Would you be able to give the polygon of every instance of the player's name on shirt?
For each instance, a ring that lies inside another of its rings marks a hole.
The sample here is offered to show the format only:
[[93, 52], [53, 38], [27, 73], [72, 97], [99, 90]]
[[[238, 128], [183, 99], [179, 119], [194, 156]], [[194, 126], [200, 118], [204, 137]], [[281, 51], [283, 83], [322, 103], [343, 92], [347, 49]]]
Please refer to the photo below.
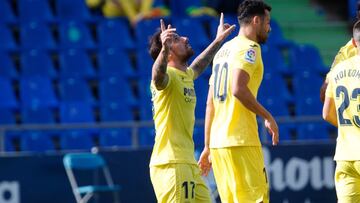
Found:
[[360, 70], [356, 69], [344, 69], [346, 70], [342, 70], [337, 73], [334, 78], [335, 82], [336, 83], [340, 82], [342, 79], [347, 78], [355, 78], [360, 79]]
[[222, 49], [224, 50], [220, 50], [216, 55], [214, 60], [216, 60], [223, 57], [228, 57], [230, 54], [230, 50], [228, 49]]

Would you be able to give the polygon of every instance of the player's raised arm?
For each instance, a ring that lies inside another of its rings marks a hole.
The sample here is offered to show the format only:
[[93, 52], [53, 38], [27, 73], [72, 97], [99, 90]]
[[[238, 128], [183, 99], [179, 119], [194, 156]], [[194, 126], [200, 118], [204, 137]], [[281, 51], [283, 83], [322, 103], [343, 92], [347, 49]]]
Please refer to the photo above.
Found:
[[162, 47], [160, 52], [153, 65], [152, 70], [152, 79], [156, 88], [160, 90], [165, 88], [168, 82], [168, 76], [166, 72], [167, 68], [168, 58], [170, 50], [171, 40], [171, 39], [175, 33], [173, 33], [177, 30], [175, 28], [171, 28], [171, 24], [166, 28], [163, 20], [162, 19], [160, 20], [161, 30], [160, 38], [162, 45]]
[[196, 79], [206, 68], [210, 63], [223, 42], [230, 34], [235, 28], [236, 26], [234, 25], [224, 24], [224, 18], [223, 13], [221, 13], [219, 25], [217, 31], [217, 35], [214, 41], [198, 56], [195, 59], [190, 66], [194, 71], [195, 75], [194, 74], [194, 79]]

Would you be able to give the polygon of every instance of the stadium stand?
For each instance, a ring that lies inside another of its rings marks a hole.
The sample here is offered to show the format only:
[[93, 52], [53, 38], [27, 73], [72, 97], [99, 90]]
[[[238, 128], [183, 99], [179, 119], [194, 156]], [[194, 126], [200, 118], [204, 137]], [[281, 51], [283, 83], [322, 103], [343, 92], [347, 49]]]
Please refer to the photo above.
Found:
[[[159, 26], [159, 19], [143, 19], [134, 29], [125, 18], [107, 19], [95, 15], [88, 10], [83, 0], [20, 0], [12, 2], [15, 6], [11, 6], [10, 0], [0, 0], [0, 85], [3, 89], [0, 93], [0, 125], [9, 124], [62, 124], [85, 123], [89, 124], [130, 121], [152, 121], [151, 93], [149, 89], [152, 61], [147, 51], [149, 38]], [[310, 4], [308, 0], [289, 1], [285, 0], [268, 0], [273, 8], [272, 32], [268, 43], [262, 46], [262, 55], [265, 67], [264, 80], [257, 98], [276, 116], [290, 118], [305, 116], [320, 116], [322, 106], [318, 99], [318, 89], [329, 64], [338, 48], [348, 40], [344, 23], [329, 23], [322, 12]], [[57, 150], [56, 144], [62, 149], [89, 149], [95, 145], [104, 146], [130, 146], [133, 141], [130, 128], [110, 128], [101, 130], [57, 130], [53, 132], [32, 131], [16, 133], [19, 137], [9, 135], [5, 139], [5, 150], [10, 151], [22, 150], [42, 152], [49, 150]], [[190, 5], [200, 5], [200, 1], [187, 1], [178, 4], [171, 1], [172, 16], [164, 20], [172, 23], [179, 33], [188, 37], [197, 55], [215, 36], [218, 23], [218, 19], [210, 17], [184, 17], [186, 8]], [[300, 125], [289, 123], [280, 124], [280, 132], [283, 140], [294, 140], [329, 139], [332, 127], [314, 122], [307, 122]], [[204, 120], [209, 77], [211, 73], [210, 67], [195, 83], [197, 98], [196, 119]], [[150, 127], [141, 127], [138, 131], [138, 146], [151, 146], [154, 142], [154, 129]], [[197, 146], [203, 146], [203, 128], [198, 126], [194, 129], [194, 140]], [[236, 16], [225, 14], [225, 23], [237, 24]], [[50, 134], [59, 134], [59, 143], [55, 143]], [[320, 40], [325, 35], [333, 40]], [[236, 36], [239, 27], [231, 36]], [[312, 30], [317, 26], [316, 33]]]

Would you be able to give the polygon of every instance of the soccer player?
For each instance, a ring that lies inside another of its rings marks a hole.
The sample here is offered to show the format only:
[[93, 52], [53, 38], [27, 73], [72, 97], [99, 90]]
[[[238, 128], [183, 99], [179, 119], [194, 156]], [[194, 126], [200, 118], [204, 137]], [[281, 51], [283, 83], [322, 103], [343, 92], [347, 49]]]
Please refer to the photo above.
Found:
[[150, 54], [155, 61], [152, 68], [152, 77], [151, 86], [154, 118], [156, 133], [155, 142], [150, 163], [150, 173], [151, 179], [156, 196], [159, 203], [166, 203], [170, 202], [175, 203], [210, 202], [210, 194], [208, 189], [201, 176], [199, 168], [194, 157], [193, 129], [195, 120], [194, 113], [196, 102], [196, 95], [193, 82], [202, 73], [212, 60], [216, 52], [220, 47], [225, 38], [234, 30], [235, 25], [231, 26], [223, 23], [223, 14], [221, 14], [220, 22], [215, 40], [188, 66], [187, 62], [194, 53], [189, 43], [188, 38], [178, 35], [175, 28], [170, 25], [166, 28], [163, 21], [161, 19], [161, 32], [157, 32], [152, 38], [150, 42]]
[[[359, 111], [360, 103], [360, 57], [359, 54], [350, 58], [342, 62], [335, 66], [328, 76], [328, 86], [326, 90], [326, 96], [323, 111], [323, 118], [333, 125], [338, 127], [338, 135], [335, 155], [333, 159], [337, 162], [335, 173], [335, 186], [339, 203], [347, 203], [360, 202], [360, 117]], [[360, 20], [354, 25], [353, 32], [353, 36], [358, 52], [360, 45]]]
[[240, 26], [239, 35], [223, 45], [214, 57], [212, 75], [210, 79], [205, 122], [205, 146], [198, 163], [204, 175], [208, 173], [211, 167], [210, 154], [215, 178], [221, 201], [225, 203], [269, 202], [269, 192], [261, 145], [259, 138], [256, 114], [265, 120], [265, 126], [271, 134], [273, 146], [277, 144], [279, 139], [277, 123], [273, 117], [256, 99], [257, 94], [263, 75], [263, 65], [260, 44], [267, 40], [270, 29], [270, 15], [271, 7], [259, 0], [244, 0], [238, 8], [238, 19]]
[[[357, 55], [358, 52], [356, 46], [355, 47], [355, 42], [352, 38], [347, 44], [340, 48], [337, 55], [336, 55], [329, 72], [333, 70], [336, 65], [345, 60], [356, 55]], [[325, 93], [328, 83], [327, 76], [320, 90], [320, 99], [323, 103], [325, 99]], [[358, 1], [357, 6], [357, 19], [360, 20], [360, 1]]]

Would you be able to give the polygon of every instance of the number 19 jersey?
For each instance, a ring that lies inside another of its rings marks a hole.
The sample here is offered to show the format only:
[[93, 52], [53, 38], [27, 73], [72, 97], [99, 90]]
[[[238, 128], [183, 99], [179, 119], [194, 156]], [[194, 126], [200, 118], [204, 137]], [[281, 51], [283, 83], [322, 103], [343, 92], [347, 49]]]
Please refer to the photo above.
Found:
[[332, 70], [328, 76], [329, 84], [326, 91], [326, 97], [333, 98], [335, 103], [338, 123], [338, 133], [336, 150], [334, 160], [351, 161], [360, 160], [360, 56], [357, 55], [346, 60], [340, 63]]
[[222, 46], [222, 47], [217, 53], [214, 58], [212, 75], [210, 79], [210, 84], [214, 89], [213, 104], [214, 102], [214, 116], [211, 128], [210, 148], [219, 148], [239, 146], [261, 146], [258, 134], [258, 127], [255, 113], [247, 109], [231, 92], [233, 79], [233, 71], [236, 69], [241, 69], [247, 72], [250, 77], [248, 87], [255, 98], [262, 80], [263, 74], [263, 66], [261, 54], [261, 49], [259, 44], [246, 38], [245, 36], [237, 36]]

